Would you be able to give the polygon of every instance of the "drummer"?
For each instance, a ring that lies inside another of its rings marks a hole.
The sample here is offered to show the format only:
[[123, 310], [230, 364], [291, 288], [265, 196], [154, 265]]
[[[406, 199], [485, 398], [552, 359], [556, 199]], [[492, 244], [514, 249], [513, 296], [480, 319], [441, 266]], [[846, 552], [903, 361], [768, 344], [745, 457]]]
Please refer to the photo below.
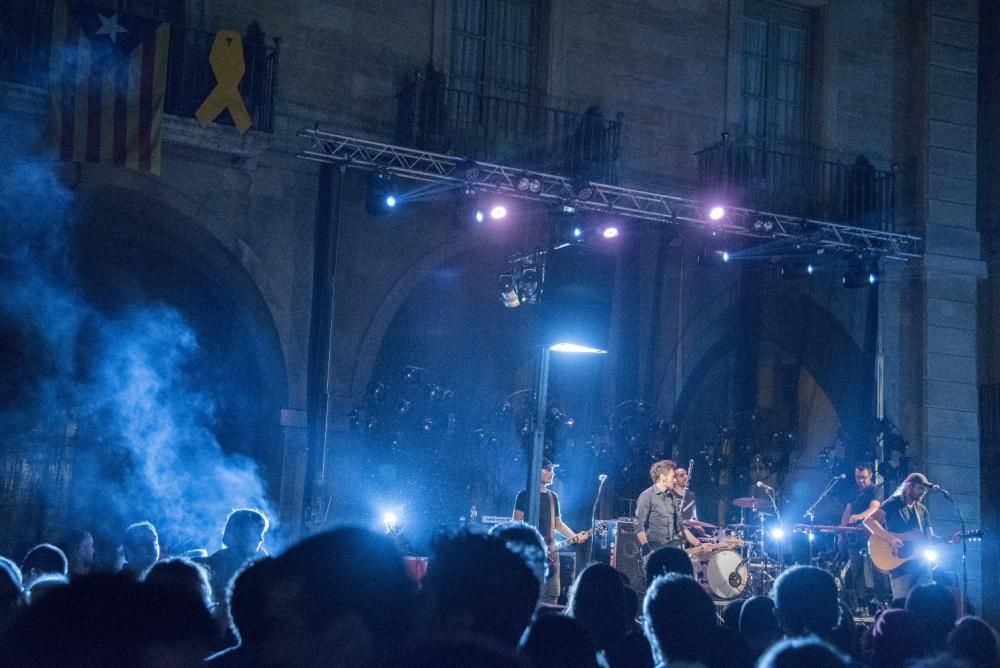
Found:
[[681, 514], [684, 525], [688, 527], [695, 536], [699, 539], [707, 535], [703, 529], [691, 520], [697, 521], [696, 495], [693, 490], [687, 489], [685, 494], [685, 489], [688, 483], [688, 473], [685, 468], [677, 467], [674, 473], [674, 485], [672, 490], [678, 499], [683, 499], [681, 507]]

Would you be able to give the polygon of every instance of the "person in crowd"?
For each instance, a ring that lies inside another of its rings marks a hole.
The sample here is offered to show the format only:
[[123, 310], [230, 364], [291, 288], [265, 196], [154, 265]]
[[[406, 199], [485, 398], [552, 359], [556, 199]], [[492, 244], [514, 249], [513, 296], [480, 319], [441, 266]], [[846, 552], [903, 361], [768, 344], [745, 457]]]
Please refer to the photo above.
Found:
[[739, 633], [739, 621], [741, 616], [744, 600], [738, 599], [728, 603], [723, 609], [722, 616], [723, 627]]
[[815, 634], [822, 638], [828, 638], [838, 623], [840, 616], [840, 608], [836, 583], [832, 575], [826, 571], [812, 566], [799, 565], [788, 569], [776, 579], [772, 592], [775, 603], [775, 613], [779, 623], [787, 636], [794, 637]]
[[[538, 531], [543, 537], [548, 548], [555, 544], [557, 532], [576, 543], [580, 538], [562, 519], [558, 495], [550, 488], [555, 478], [555, 468], [560, 466], [543, 457], [540, 475], [540, 498]], [[542, 601], [547, 604], [557, 604], [561, 590], [560, 569], [558, 553], [554, 551], [548, 557], [547, 579], [544, 584]], [[513, 513], [513, 521], [522, 521], [528, 513], [530, 500], [527, 490], [522, 490], [516, 495]]]
[[827, 641], [836, 649], [853, 660], [861, 657], [860, 636], [857, 625], [854, 620], [852, 609], [845, 602], [839, 602], [840, 611], [838, 622], [827, 637]]
[[650, 553], [645, 563], [645, 575], [647, 589], [654, 580], [661, 575], [674, 572], [694, 578], [694, 570], [691, 558], [683, 549], [666, 545], [657, 549]]
[[539, 584], [535, 573], [521, 556], [507, 548], [505, 541], [498, 537], [462, 531], [454, 534], [437, 536], [433, 544], [431, 557], [423, 584], [431, 607], [432, 626], [446, 635], [474, 635], [488, 638], [513, 651], [532, 617], [539, 600]]
[[596, 563], [590, 565], [581, 572], [573, 586], [565, 614], [576, 619], [589, 634], [594, 646], [602, 652], [606, 663], [613, 668], [617, 666], [653, 666], [652, 655], [649, 644], [636, 626], [630, 613], [630, 604], [627, 589], [619, 573], [608, 564]]
[[944, 586], [934, 583], [916, 586], [907, 597], [906, 608], [916, 620], [929, 652], [941, 651], [945, 649], [948, 635], [954, 627], [958, 618], [957, 602], [953, 594]]
[[916, 618], [909, 612], [903, 609], [890, 608], [880, 612], [876, 618], [870, 633], [870, 644], [872, 659], [872, 665], [887, 668], [903, 668], [924, 654], [924, 643]]
[[144, 574], [142, 581], [162, 584], [183, 589], [190, 592], [199, 598], [210, 611], [213, 607], [212, 594], [208, 576], [206, 569], [193, 561], [182, 557], [175, 557], [156, 562]]
[[738, 629], [740, 635], [748, 645], [751, 657], [754, 662], [772, 645], [782, 639], [783, 635], [775, 614], [775, 605], [773, 599], [767, 596], [754, 596], [743, 602], [740, 613]]
[[69, 573], [70, 578], [77, 577], [88, 574], [92, 571], [94, 565], [95, 549], [93, 536], [86, 530], [72, 528], [65, 531], [59, 543], [68, 561]]
[[948, 649], [953, 656], [966, 661], [976, 668], [995, 668], [1000, 667], [1000, 640], [996, 631], [981, 618], [973, 616], [964, 616], [955, 626], [948, 635], [946, 644]]
[[269, 524], [267, 517], [259, 510], [247, 508], [233, 510], [228, 516], [222, 538], [223, 547], [206, 558], [196, 561], [208, 569], [212, 593], [212, 600], [224, 609], [227, 588], [233, 576], [249, 561], [267, 555], [262, 546]]
[[518, 653], [528, 659], [533, 666], [543, 666], [547, 668], [598, 668], [597, 651], [592, 638], [592, 633], [576, 620], [565, 615], [538, 615], [525, 633], [521, 641]]
[[166, 586], [139, 582], [129, 573], [98, 573], [78, 578], [69, 584], [50, 591], [20, 614], [9, 630], [5, 650], [0, 656], [0, 666], [78, 666], [86, 668], [104, 666], [196, 666], [207, 654], [215, 637], [215, 627], [210, 615], [201, 602], [189, 592]]
[[68, 561], [62, 550], [54, 545], [47, 543], [42, 543], [32, 548], [27, 554], [21, 564], [21, 570], [24, 589], [29, 588], [34, 581], [43, 576], [52, 574], [66, 577], [68, 572]]
[[[255, 648], [249, 665], [326, 666], [386, 665], [396, 654], [405, 654], [412, 646], [417, 594], [403, 560], [391, 538], [362, 528], [345, 526], [311, 536], [297, 543], [269, 563], [271, 586], [263, 602], [249, 604], [275, 623], [270, 635]], [[528, 575], [532, 593], [537, 595], [537, 583], [525, 564], [519, 561]], [[496, 605], [496, 601], [486, 600], [481, 605]], [[483, 569], [475, 573], [477, 577], [490, 572]]]
[[160, 554], [159, 538], [155, 526], [146, 520], [131, 525], [126, 529], [122, 544], [122, 555], [124, 559], [121, 570], [132, 574], [137, 577], [159, 560]]
[[544, 595], [544, 584], [548, 575], [550, 561], [547, 557], [547, 546], [540, 532], [533, 527], [522, 521], [512, 521], [493, 525], [488, 533], [505, 541], [508, 548], [517, 553], [528, 563], [543, 588], [540, 595]]
[[274, 558], [267, 556], [250, 562], [233, 578], [228, 595], [228, 609], [230, 630], [237, 643], [205, 660], [216, 666], [240, 666], [252, 664], [255, 657], [263, 654], [268, 645], [283, 632], [281, 625], [286, 616], [282, 614], [281, 607], [286, 599], [286, 578], [282, 577], [279, 565]]
[[23, 591], [21, 573], [19, 567], [12, 561], [4, 557], [0, 557], [0, 644], [6, 631], [26, 602]]
[[33, 580], [25, 589], [25, 596], [29, 605], [34, 605], [44, 596], [52, 591], [68, 584], [69, 580], [67, 576], [54, 573], [48, 573], [40, 576]]
[[815, 635], [791, 638], [782, 641], [773, 646], [762, 656], [757, 665], [758, 668], [802, 668], [807, 666], [811, 668], [839, 668], [846, 667], [851, 665], [849, 658], [840, 653], [834, 648]]
[[712, 641], [717, 622], [713, 601], [700, 585], [690, 577], [671, 573], [657, 578], [647, 592], [644, 602], [644, 619], [646, 635], [650, 642], [657, 667], [680, 665], [689, 666], [707, 666], [708, 645]]

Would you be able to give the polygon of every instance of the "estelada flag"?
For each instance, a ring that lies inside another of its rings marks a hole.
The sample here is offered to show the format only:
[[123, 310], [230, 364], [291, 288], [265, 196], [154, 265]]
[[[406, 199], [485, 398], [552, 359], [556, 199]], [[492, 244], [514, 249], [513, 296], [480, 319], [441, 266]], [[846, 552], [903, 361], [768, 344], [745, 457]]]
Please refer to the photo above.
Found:
[[162, 126], [170, 24], [91, 6], [69, 5], [62, 0], [56, 0], [53, 9], [53, 35], [49, 69], [54, 118], [61, 159], [92, 163], [110, 163], [156, 174], [160, 172]]

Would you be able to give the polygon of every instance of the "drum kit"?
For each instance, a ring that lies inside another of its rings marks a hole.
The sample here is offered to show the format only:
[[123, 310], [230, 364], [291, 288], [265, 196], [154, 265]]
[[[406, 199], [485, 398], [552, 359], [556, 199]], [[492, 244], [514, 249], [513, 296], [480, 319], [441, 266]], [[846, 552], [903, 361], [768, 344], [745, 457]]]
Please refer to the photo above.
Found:
[[725, 526], [721, 532], [716, 525], [694, 519], [684, 520], [684, 525], [700, 534], [701, 545], [688, 550], [694, 567], [695, 577], [716, 600], [726, 601], [748, 596], [769, 593], [774, 580], [781, 571], [781, 554], [775, 559], [765, 548], [764, 521], [774, 513], [771, 500], [753, 497], [736, 498], [731, 504], [741, 509], [740, 521]]

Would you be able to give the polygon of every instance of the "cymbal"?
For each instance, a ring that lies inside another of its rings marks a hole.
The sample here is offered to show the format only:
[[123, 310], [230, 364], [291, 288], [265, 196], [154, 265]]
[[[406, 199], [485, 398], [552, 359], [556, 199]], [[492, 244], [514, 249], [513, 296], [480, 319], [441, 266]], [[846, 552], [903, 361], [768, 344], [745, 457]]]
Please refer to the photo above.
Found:
[[687, 527], [693, 527], [703, 529], [714, 530], [718, 528], [717, 526], [709, 523], [694, 519], [688, 519], [683, 521], [683, 525]]
[[732, 505], [757, 511], [760, 510], [769, 510], [773, 508], [770, 500], [753, 497], [744, 497], [735, 499], [732, 501]]

